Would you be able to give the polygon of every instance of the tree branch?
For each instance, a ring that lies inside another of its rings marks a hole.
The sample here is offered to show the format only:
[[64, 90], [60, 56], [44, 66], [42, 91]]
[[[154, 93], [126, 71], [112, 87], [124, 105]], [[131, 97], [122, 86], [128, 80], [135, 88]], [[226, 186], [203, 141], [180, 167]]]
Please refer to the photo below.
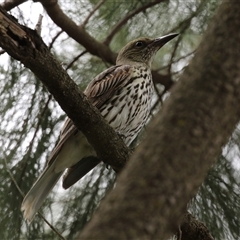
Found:
[[77, 85], [72, 81], [66, 72], [56, 60], [36, 32], [17, 23], [14, 18], [13, 18], [0, 8], [0, 46], [14, 58], [20, 61], [36, 75], [45, 85], [59, 103], [62, 108], [73, 121], [77, 128], [82, 131], [96, 151], [99, 157], [117, 171], [119, 171], [125, 164], [129, 157], [130, 153], [120, 137], [115, 132], [104, 120], [97, 109], [93, 108], [83, 93], [79, 90]]
[[27, 1], [28, 0], [5, 0], [4, 2], [0, 4], [0, 6], [6, 10], [7, 11], [8, 11], [17, 6], [18, 6], [23, 3]]
[[97, 41], [96, 39], [89, 35], [89, 34], [81, 25], [79, 26], [63, 12], [58, 3], [57, 0], [51, 0], [53, 1], [46, 0], [42, 0], [40, 1], [50, 17], [56, 25], [63, 29], [68, 35], [80, 44], [85, 47], [88, 52], [99, 57], [112, 64], [115, 64], [115, 59], [116, 61], [117, 54], [111, 51], [110, 48], [103, 44]]
[[102, 4], [104, 4], [106, 0], [102, 0], [100, 1], [99, 1], [89, 14], [86, 18], [82, 24], [82, 27], [85, 27], [89, 20], [96, 11], [100, 8]]
[[174, 80], [173, 82], [171, 75], [162, 75], [157, 72], [158, 71], [152, 70], [152, 74], [153, 80], [155, 84], [160, 84], [164, 85], [164, 86], [166, 90], [166, 91], [170, 89], [174, 84]]
[[181, 238], [179, 235], [178, 238], [180, 240], [214, 240], [208, 229], [206, 227], [202, 222], [196, 220], [190, 213], [186, 213], [181, 223], [180, 229], [179, 229], [181, 233]]
[[132, 18], [139, 13], [142, 12], [151, 7], [162, 2], [167, 1], [165, 0], [155, 0], [157, 1], [149, 2], [147, 4], [140, 7], [136, 9], [132, 12], [130, 13], [122, 19], [115, 25], [110, 33], [106, 38], [103, 43], [106, 45], [109, 45], [115, 34], [126, 24], [128, 20]]

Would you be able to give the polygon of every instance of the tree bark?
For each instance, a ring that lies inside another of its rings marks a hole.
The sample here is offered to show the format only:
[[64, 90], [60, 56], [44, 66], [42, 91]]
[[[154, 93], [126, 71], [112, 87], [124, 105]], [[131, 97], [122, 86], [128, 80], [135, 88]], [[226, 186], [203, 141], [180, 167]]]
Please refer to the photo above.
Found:
[[186, 213], [184, 216], [183, 220], [181, 221], [181, 225], [179, 228], [178, 236], [178, 240], [214, 240], [209, 231], [206, 227], [202, 222], [196, 220], [190, 213]]

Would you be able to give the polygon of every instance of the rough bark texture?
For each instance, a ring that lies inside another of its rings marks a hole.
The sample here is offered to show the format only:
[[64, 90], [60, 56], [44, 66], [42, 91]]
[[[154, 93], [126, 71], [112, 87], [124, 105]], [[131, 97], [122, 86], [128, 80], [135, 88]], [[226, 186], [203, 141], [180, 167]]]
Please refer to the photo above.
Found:
[[129, 157], [130, 153], [120, 137], [115, 132], [106, 122], [102, 117], [97, 109], [93, 108], [83, 93], [81, 93], [77, 86], [70, 78], [66, 72], [49, 51], [47, 47], [43, 42], [36, 32], [17, 23], [14, 18], [8, 15], [5, 11], [0, 9], [0, 46], [14, 58], [19, 60], [37, 76], [45, 85], [59, 103], [62, 108], [73, 121], [76, 126], [83, 132], [96, 151], [100, 159], [101, 159], [111, 166], [117, 171], [123, 167]]
[[119, 176], [116, 187], [107, 197], [101, 205], [93, 218], [77, 239], [166, 239], [177, 230], [177, 226], [188, 202], [196, 193], [208, 170], [221, 151], [221, 147], [226, 143], [240, 118], [239, 104], [240, 100], [240, 60], [239, 56], [240, 28], [240, 4], [234, 1], [223, 2], [204, 37], [194, 58], [182, 76], [178, 84], [174, 87], [170, 98], [166, 101], [162, 110], [154, 120], [148, 130], [148, 136], [136, 151], [124, 170]]
[[181, 225], [179, 229], [178, 238], [178, 240], [214, 240], [209, 231], [203, 223], [196, 220], [190, 213], [186, 213], [184, 216], [183, 220], [181, 221]]

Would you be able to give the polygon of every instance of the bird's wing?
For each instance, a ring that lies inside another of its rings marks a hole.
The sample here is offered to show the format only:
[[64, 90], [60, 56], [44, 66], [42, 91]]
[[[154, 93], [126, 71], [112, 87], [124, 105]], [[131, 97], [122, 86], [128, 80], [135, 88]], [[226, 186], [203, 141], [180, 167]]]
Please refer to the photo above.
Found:
[[93, 105], [99, 109], [106, 101], [112, 97], [117, 90], [121, 88], [127, 83], [130, 78], [130, 73], [131, 67], [128, 65], [120, 65], [118, 66], [114, 66], [104, 71], [95, 77], [90, 83], [84, 92]]
[[[98, 75], [91, 81], [84, 92], [93, 105], [99, 109], [107, 100], [113, 96], [116, 91], [126, 84], [129, 78], [130, 66], [126, 65], [122, 65], [120, 66], [114, 66], [109, 68]], [[51, 165], [54, 160], [61, 150], [63, 145], [72, 135], [77, 134], [78, 130], [73, 123], [70, 118], [67, 118], [61, 131], [60, 138], [56, 146], [49, 157], [48, 165]]]

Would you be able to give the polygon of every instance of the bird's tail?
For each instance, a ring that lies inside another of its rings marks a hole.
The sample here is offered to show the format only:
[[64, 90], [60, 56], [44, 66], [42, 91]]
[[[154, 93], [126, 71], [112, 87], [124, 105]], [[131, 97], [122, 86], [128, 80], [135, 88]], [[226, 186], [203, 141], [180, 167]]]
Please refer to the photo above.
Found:
[[24, 199], [22, 203], [21, 209], [24, 213], [24, 218], [30, 222], [31, 222], [37, 212], [46, 198], [61, 176], [63, 172], [64, 171], [58, 172], [54, 172], [54, 164], [53, 164], [48, 168], [46, 168], [32, 187], [27, 194]]
[[64, 189], [68, 189], [70, 187], [74, 184], [84, 176], [97, 165], [101, 162], [97, 157], [93, 156], [89, 156], [89, 157], [82, 158], [78, 163], [74, 165], [70, 168], [68, 170], [63, 178], [63, 184], [62, 184]]

